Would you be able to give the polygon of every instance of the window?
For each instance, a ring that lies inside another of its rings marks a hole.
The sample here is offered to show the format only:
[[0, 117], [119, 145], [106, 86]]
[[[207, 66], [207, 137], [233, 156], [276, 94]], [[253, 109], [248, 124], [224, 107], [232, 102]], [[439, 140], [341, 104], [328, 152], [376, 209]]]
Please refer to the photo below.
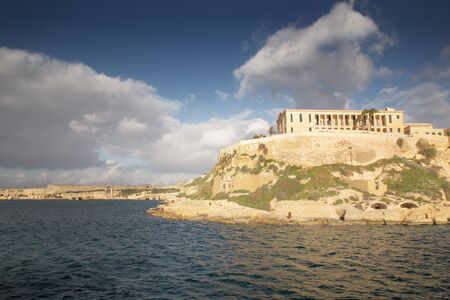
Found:
[[293, 133], [293, 127], [291, 127], [291, 133]]
[[443, 134], [439, 132], [438, 135], [442, 135]]
[[309, 114], [309, 121], [311, 124], [311, 114]]
[[397, 115], [397, 119], [400, 119], [400, 115]]
[[432, 132], [432, 135], [435, 135], [435, 132]]
[[293, 122], [293, 114], [290, 114], [290, 121]]
[[392, 115], [389, 115], [389, 123], [392, 123]]
[[393, 129], [391, 128], [389, 128], [390, 132], [393, 132]]
[[299, 122], [302, 122], [302, 114], [299, 114]]
[[309, 131], [312, 131], [312, 129], [313, 128], [309, 127]]
[[399, 127], [398, 129], [398, 133], [402, 132], [401, 131]]

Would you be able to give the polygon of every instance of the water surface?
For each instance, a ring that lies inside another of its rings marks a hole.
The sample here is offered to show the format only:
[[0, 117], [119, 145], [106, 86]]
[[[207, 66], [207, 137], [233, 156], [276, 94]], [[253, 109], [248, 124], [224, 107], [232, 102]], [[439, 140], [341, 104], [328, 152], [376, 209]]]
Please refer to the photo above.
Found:
[[210, 298], [230, 299], [241, 298], [371, 298], [442, 299], [450, 297], [450, 226], [317, 226], [233, 225], [172, 221], [149, 216], [144, 210], [157, 204], [152, 201], [0, 201], [0, 298], [80, 298], [84, 299], [101, 298]]

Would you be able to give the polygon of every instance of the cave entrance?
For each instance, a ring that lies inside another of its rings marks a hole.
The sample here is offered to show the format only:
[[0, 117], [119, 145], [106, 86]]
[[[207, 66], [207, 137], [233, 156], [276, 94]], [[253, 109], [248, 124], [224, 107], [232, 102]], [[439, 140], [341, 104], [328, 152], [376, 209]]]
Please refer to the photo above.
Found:
[[375, 203], [371, 205], [372, 208], [377, 210], [380, 209], [387, 209], [387, 205], [383, 203]]
[[403, 203], [399, 206], [402, 208], [412, 209], [413, 208], [417, 208], [418, 206], [414, 203], [408, 202], [404, 202], [406, 203]]

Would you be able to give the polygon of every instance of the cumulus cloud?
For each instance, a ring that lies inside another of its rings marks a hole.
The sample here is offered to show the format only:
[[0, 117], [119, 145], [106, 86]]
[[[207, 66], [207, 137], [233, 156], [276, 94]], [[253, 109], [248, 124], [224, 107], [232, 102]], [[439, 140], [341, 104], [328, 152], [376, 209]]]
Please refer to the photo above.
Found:
[[363, 90], [370, 80], [376, 75], [387, 76], [390, 70], [385, 67], [379, 71], [375, 67], [369, 53], [381, 53], [386, 45], [393, 42], [382, 34], [372, 19], [354, 10], [351, 4], [345, 3], [338, 3], [330, 12], [308, 27], [300, 28], [289, 26], [280, 30], [268, 38], [264, 46], [250, 59], [234, 71], [235, 78], [239, 80], [239, 88], [236, 96], [241, 98], [249, 94], [269, 93], [273, 96], [279, 94], [287, 94], [295, 98], [296, 104], [305, 107], [331, 107], [342, 108], [353, 92]]
[[107, 76], [97, 72], [85, 65], [78, 63], [68, 63], [50, 58], [44, 55], [18, 50], [0, 48], [0, 128], [0, 139], [2, 143], [0, 150], [0, 165], [10, 167], [66, 169], [101, 165], [96, 151], [101, 144], [119, 144], [123, 134], [131, 130], [146, 128], [147, 139], [156, 140], [169, 130], [173, 119], [172, 114], [179, 109], [180, 103], [161, 98], [154, 88], [140, 81]]
[[193, 124], [181, 122], [176, 118], [182, 103], [161, 97], [153, 87], [141, 81], [108, 76], [100, 73], [81, 63], [68, 63], [40, 54], [0, 47], [0, 185], [37, 185], [51, 183], [69, 183], [74, 184], [103, 183], [109, 178], [114, 183], [166, 183], [188, 178], [207, 171], [214, 163], [221, 148], [262, 131], [267, 131], [268, 125], [266, 121], [252, 116], [253, 112], [249, 111], [223, 119], [212, 118], [206, 122]]
[[215, 93], [217, 97], [221, 100], [223, 100], [223, 101], [228, 99], [229, 95], [230, 94], [220, 90], [216, 90]]
[[[251, 118], [252, 112], [248, 111], [233, 117], [220, 119], [216, 118], [212, 118], [205, 122], [194, 124], [179, 124], [174, 131], [165, 135], [157, 142], [149, 146], [149, 149], [143, 155], [144, 159], [150, 161], [150, 164], [153, 168], [167, 172], [175, 172], [173, 171], [201, 173], [209, 169], [217, 159], [218, 151], [222, 148], [235, 143], [244, 138], [249, 138], [258, 133], [266, 133], [269, 126], [268, 122], [260, 118]], [[149, 158], [157, 155], [158, 159], [152, 160]]]
[[450, 90], [449, 90], [438, 84], [429, 82], [429, 83], [420, 84], [409, 89], [402, 90], [397, 87], [387, 87], [381, 90], [376, 100], [369, 103], [366, 107], [394, 107], [405, 111], [407, 118], [406, 122], [424, 122], [431, 123], [438, 127], [449, 127], [450, 105]]

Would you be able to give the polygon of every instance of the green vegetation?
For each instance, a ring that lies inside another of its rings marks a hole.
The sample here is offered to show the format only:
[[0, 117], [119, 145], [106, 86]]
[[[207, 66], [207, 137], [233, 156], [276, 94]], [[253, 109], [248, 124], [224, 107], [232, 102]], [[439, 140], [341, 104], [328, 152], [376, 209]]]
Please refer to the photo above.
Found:
[[395, 192], [400, 195], [404, 195], [406, 193], [419, 193], [432, 198], [441, 198], [442, 195], [440, 191], [442, 189], [446, 194], [447, 200], [450, 195], [448, 188], [449, 184], [445, 179], [439, 177], [431, 168], [427, 168], [412, 160], [403, 159], [407, 162], [402, 170], [392, 170], [388, 171], [387, 178], [384, 180], [387, 185], [389, 190]]
[[263, 134], [257, 134], [253, 135], [252, 139], [257, 139], [267, 137]]
[[177, 188], [155, 188], [151, 190], [151, 193], [159, 194], [166, 193], [173, 193], [178, 192], [181, 190]]
[[385, 203], [388, 204], [392, 203], [392, 201], [390, 199], [383, 197], [380, 201]]
[[196, 178], [190, 183], [185, 186], [196, 186], [201, 184], [205, 182], [206, 181], [208, 176], [204, 175], [205, 176], [201, 176]]
[[267, 187], [267, 185], [264, 185], [256, 190], [255, 192], [249, 194], [236, 197], [231, 197], [230, 200], [244, 206], [250, 207], [262, 210], [270, 210], [270, 201], [274, 198], [272, 190]]
[[427, 140], [423, 139], [420, 139], [416, 144], [417, 149], [420, 151], [417, 151], [427, 159], [430, 160], [435, 158], [437, 151], [434, 145], [430, 145]]
[[182, 196], [189, 198], [199, 200], [207, 200], [212, 198], [212, 189], [213, 181], [211, 180], [207, 180], [206, 175], [205, 177], [206, 179], [202, 181], [201, 182], [198, 186], [197, 188], [197, 192], [191, 195], [187, 195], [185, 194]]
[[243, 189], [239, 189], [239, 190], [234, 191], [234, 193], [251, 193], [247, 190]]
[[[285, 169], [278, 172], [279, 180], [272, 186], [265, 185], [256, 190], [255, 192], [237, 197], [232, 197], [229, 199], [241, 205], [266, 210], [270, 209], [270, 201], [275, 198], [279, 200], [296, 200], [300, 199], [317, 200], [323, 197], [331, 196], [338, 194], [334, 189], [344, 187], [345, 183], [338, 178], [334, 177], [331, 172], [335, 168], [328, 166], [320, 166], [306, 169], [293, 165], [288, 165]], [[307, 183], [303, 184], [299, 183], [301, 179], [310, 179]]]
[[213, 200], [220, 200], [227, 199], [229, 198], [229, 194], [224, 192], [221, 192], [217, 194], [213, 197]]
[[343, 204], [343, 200], [341, 199], [339, 199], [333, 202], [334, 207], [335, 206], [338, 205], [342, 205]]

